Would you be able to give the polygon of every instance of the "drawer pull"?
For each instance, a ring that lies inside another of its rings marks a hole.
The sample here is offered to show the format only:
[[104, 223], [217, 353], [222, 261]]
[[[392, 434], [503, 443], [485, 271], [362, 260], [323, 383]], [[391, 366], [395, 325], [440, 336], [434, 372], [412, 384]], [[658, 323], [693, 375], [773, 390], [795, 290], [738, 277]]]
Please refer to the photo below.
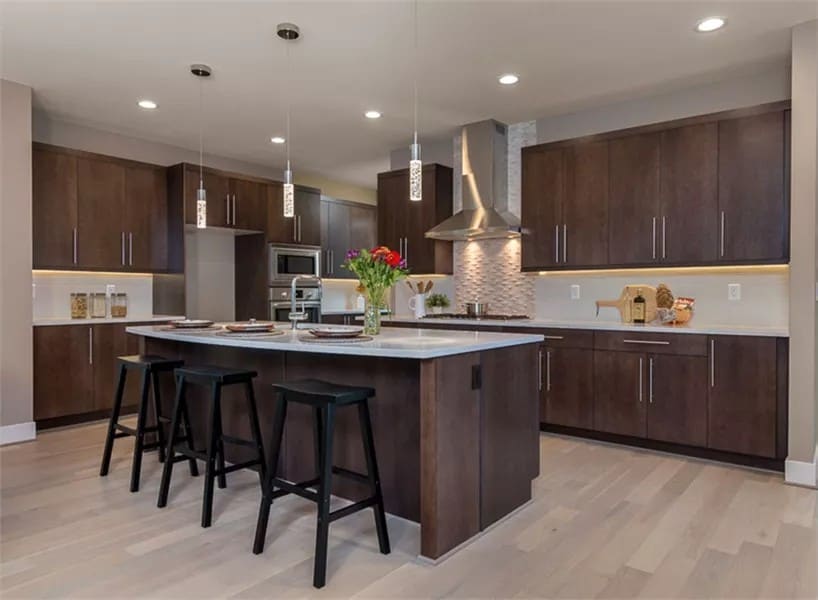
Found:
[[544, 339], [549, 340], [563, 340], [564, 338], [564, 336], [549, 335], [544, 335]]
[[643, 359], [641, 356], [639, 359], [639, 366], [638, 389], [638, 399], [639, 403], [643, 403], [643, 386], [642, 382], [643, 378]]
[[625, 339], [622, 343], [631, 344], [656, 345], [670, 345], [669, 341], [644, 340], [643, 340]]

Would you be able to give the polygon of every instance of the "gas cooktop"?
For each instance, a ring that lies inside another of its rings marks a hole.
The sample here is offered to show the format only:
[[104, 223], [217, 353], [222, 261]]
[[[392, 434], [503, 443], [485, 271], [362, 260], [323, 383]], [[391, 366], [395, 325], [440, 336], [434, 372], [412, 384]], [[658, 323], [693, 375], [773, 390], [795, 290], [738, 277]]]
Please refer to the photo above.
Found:
[[439, 314], [428, 314], [423, 318], [428, 319], [453, 319], [476, 320], [496, 320], [500, 321], [529, 319], [530, 318], [526, 315], [494, 314], [488, 314], [481, 316], [472, 316], [460, 313], [443, 313]]

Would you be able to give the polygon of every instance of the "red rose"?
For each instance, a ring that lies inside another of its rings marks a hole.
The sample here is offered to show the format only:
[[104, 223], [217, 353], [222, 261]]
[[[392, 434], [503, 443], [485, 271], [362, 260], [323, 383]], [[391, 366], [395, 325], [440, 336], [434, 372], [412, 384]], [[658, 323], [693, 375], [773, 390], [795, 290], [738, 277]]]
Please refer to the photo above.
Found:
[[390, 267], [397, 268], [401, 261], [401, 256], [397, 253], [391, 250], [384, 256], [385, 260]]

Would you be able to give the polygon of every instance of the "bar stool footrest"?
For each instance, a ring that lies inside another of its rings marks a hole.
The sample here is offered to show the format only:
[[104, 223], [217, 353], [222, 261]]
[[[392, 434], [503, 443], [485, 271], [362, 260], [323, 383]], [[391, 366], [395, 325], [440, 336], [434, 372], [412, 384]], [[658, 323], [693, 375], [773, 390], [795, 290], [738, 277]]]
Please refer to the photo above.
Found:
[[370, 497], [329, 513], [329, 522], [333, 522], [336, 520], [376, 505], [378, 500], [376, 496]]
[[226, 435], [223, 434], [221, 438], [224, 443], [229, 443], [235, 445], [243, 446], [252, 448], [256, 449], [257, 444], [253, 441]]
[[122, 434], [118, 433], [116, 437], [136, 436], [136, 429], [134, 428], [117, 423], [115, 426], [116, 430]]
[[174, 457], [174, 462], [181, 462], [187, 460], [191, 458], [196, 459], [207, 462], [207, 453], [189, 449], [185, 446], [182, 447], [176, 447], [175, 452], [177, 456]]
[[370, 485], [370, 480], [367, 475], [340, 467], [332, 466], [332, 473], [336, 475], [350, 479], [363, 484]]
[[227, 466], [223, 469], [218, 469], [214, 470], [214, 475], [222, 475], [227, 474], [253, 466], [261, 464], [258, 459], [255, 459], [241, 463], [238, 463]]
[[271, 495], [272, 499], [278, 498], [291, 493], [306, 499], [317, 503], [319, 499], [318, 493], [306, 488], [318, 483], [317, 479], [299, 483], [293, 483], [277, 478], [273, 479], [273, 486], [274, 490]]

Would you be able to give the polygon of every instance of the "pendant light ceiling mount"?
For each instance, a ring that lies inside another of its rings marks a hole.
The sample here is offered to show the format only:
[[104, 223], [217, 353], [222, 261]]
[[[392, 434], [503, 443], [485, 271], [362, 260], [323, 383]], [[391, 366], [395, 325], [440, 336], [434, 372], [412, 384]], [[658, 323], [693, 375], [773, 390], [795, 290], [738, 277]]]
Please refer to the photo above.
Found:
[[286, 41], [292, 41], [297, 40], [300, 36], [300, 28], [296, 25], [292, 23], [281, 23], [277, 25], [277, 35]]
[[211, 67], [205, 64], [192, 64], [190, 67], [190, 72], [195, 76], [205, 78], [210, 77], [212, 73]]

